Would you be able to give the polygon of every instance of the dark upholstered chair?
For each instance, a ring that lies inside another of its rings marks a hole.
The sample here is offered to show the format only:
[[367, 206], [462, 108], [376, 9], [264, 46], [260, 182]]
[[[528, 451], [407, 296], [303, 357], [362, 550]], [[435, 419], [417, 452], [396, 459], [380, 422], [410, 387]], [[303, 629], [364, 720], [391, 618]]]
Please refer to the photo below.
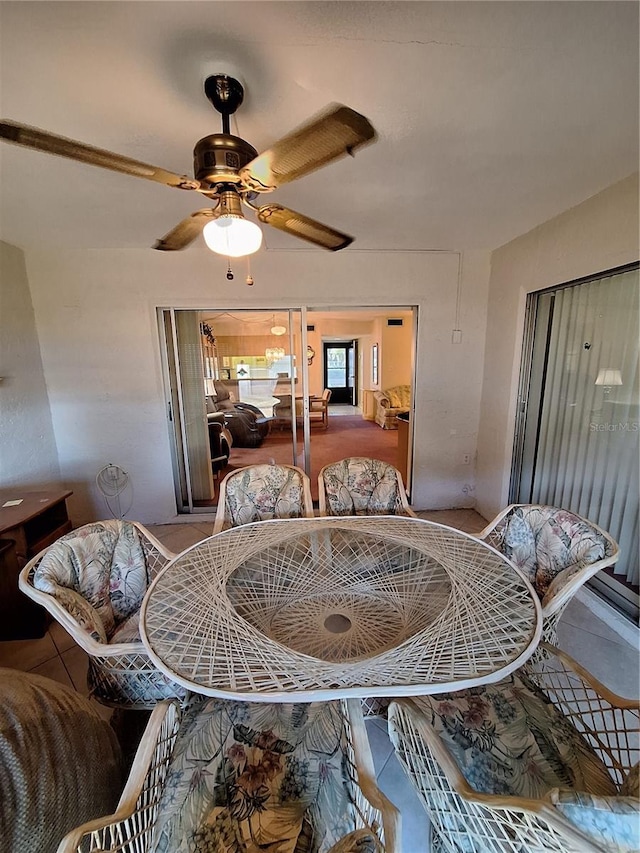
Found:
[[233, 444], [238, 447], [247, 447], [252, 448], [260, 445], [270, 430], [270, 421], [260, 409], [247, 403], [235, 402], [231, 400], [229, 391], [223, 383], [218, 380], [214, 381], [215, 395], [207, 398], [207, 414], [224, 413], [225, 426], [233, 437]]
[[217, 413], [209, 417], [208, 427], [212, 473], [216, 475], [228, 465], [233, 439], [231, 434], [225, 425], [224, 418], [224, 413]]

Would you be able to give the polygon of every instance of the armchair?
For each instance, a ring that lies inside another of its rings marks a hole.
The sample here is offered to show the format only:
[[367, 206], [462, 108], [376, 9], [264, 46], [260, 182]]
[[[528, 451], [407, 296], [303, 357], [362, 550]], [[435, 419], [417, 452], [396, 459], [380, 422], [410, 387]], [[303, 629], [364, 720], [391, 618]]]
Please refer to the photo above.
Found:
[[181, 709], [176, 702], [161, 702], [150, 717], [116, 813], [86, 823], [66, 835], [57, 853], [82, 853], [91, 849], [125, 853], [150, 853], [154, 851], [282, 851], [322, 851], [334, 853], [393, 853], [399, 833], [399, 812], [376, 786], [374, 766], [358, 702], [333, 701], [320, 703], [246, 703], [195, 696]]
[[309, 478], [303, 470], [295, 466], [283, 464], [266, 464], [243, 467], [229, 473], [221, 483], [213, 534], [226, 528], [239, 526], [251, 522], [277, 518], [313, 517], [313, 505], [311, 495]]
[[376, 404], [375, 422], [384, 429], [398, 429], [396, 418], [398, 414], [409, 412], [411, 405], [411, 390], [409, 385], [400, 385], [381, 391], [377, 391], [373, 394]]
[[175, 554], [169, 551], [141, 525], [136, 522], [109, 520], [86, 525], [66, 534], [31, 560], [20, 573], [19, 586], [23, 593], [46, 609], [65, 629], [89, 657], [88, 684], [95, 698], [108, 706], [139, 709], [152, 708], [158, 700], [184, 695], [184, 690], [164, 676], [151, 662], [141, 641], [138, 624], [140, 607], [147, 589], [156, 574]]
[[506, 555], [529, 578], [541, 600], [543, 620], [543, 639], [553, 645], [557, 644], [557, 625], [566, 606], [581, 586], [600, 569], [615, 563], [619, 557], [618, 545], [607, 532], [588, 520], [574, 513], [552, 506], [528, 504], [512, 504], [505, 509], [477, 535]]
[[319, 471], [318, 482], [320, 515], [346, 516], [353, 515], [400, 515], [417, 516], [409, 506], [406, 493], [400, 472], [390, 464], [374, 459], [363, 457], [351, 457], [325, 466]]
[[233, 402], [230, 397], [230, 392], [222, 382], [215, 380], [214, 385], [216, 394], [207, 398], [207, 407], [208, 417], [212, 414], [223, 412], [225, 425], [233, 437], [233, 443], [238, 447], [254, 448], [260, 445], [270, 430], [270, 421], [260, 409], [248, 403]]
[[640, 802], [638, 798], [638, 742], [639, 702], [615, 696], [564, 653], [545, 643], [543, 656], [500, 682], [453, 693], [393, 701], [389, 707], [389, 734], [398, 757], [429, 814], [432, 828], [432, 850], [450, 853], [523, 853], [527, 851], [554, 853], [630, 853], [640, 847]]

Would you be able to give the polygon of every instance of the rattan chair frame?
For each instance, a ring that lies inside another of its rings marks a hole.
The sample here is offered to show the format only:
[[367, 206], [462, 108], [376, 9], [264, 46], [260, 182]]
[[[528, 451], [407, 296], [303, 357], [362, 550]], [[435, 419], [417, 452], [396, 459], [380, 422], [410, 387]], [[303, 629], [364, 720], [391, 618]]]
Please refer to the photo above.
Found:
[[[214, 521], [213, 534], [218, 533], [232, 526], [226, 511], [226, 494], [228, 483], [248, 470], [267, 467], [262, 464], [242, 467], [229, 472], [221, 482], [216, 513]], [[302, 517], [314, 518], [314, 511], [310, 485], [310, 479], [304, 470], [297, 466], [285, 464], [278, 464], [270, 467], [297, 472], [300, 478], [303, 490]]]
[[[153, 709], [159, 698], [154, 694], [153, 685], [159, 674], [141, 643], [103, 643], [93, 638], [53, 596], [36, 588], [33, 584], [33, 576], [38, 565], [47, 552], [47, 547], [30, 560], [21, 571], [19, 577], [19, 587], [24, 594], [45, 608], [89, 656], [89, 668], [88, 681], [92, 685], [94, 698], [110, 707], [133, 709]], [[145, 557], [151, 583], [158, 573], [176, 554], [169, 550], [148, 530], [141, 523], [130, 521], [138, 532]], [[138, 689], [133, 693], [128, 693], [122, 675], [135, 672]], [[140, 685], [148, 689], [147, 695], [140, 695]]]
[[[549, 801], [478, 793], [468, 784], [451, 754], [416, 703], [410, 699], [398, 699], [388, 705], [389, 732], [396, 754], [428, 813], [437, 841], [437, 850], [455, 853], [471, 850], [489, 853], [534, 853], [608, 853], [565, 818]], [[638, 734], [640, 702], [619, 697], [599, 682], [569, 656], [547, 643], [542, 643], [544, 655], [536, 657], [522, 668], [560, 711], [591, 744], [607, 768], [617, 786], [640, 757]], [[456, 836], [460, 836], [461, 844], [456, 843]]]
[[[410, 506], [408, 502], [407, 494], [400, 471], [396, 468], [388, 463], [383, 463], [395, 471], [397, 488], [396, 495], [396, 502], [394, 510], [394, 514], [417, 518], [418, 516]], [[346, 461], [355, 460], [372, 459], [369, 457], [347, 457], [345, 459], [330, 463], [321, 468], [318, 477], [319, 516], [332, 516], [327, 500], [325, 482], [325, 471], [329, 468]]]
[[[590, 520], [571, 511], [577, 518], [605, 538], [611, 550], [610, 555], [593, 563], [586, 565], [577, 572], [573, 566], [566, 567], [556, 575], [541, 601], [543, 621], [543, 640], [554, 646], [558, 643], [557, 627], [564, 610], [581, 587], [600, 570], [616, 563], [619, 557], [618, 545], [608, 532]], [[536, 504], [511, 504], [501, 511], [477, 536], [501, 551], [501, 538], [496, 529], [507, 515], [519, 507], [539, 506]], [[559, 507], [548, 507], [560, 510]]]
[[[116, 810], [113, 814], [85, 823], [67, 834], [58, 847], [57, 853], [92, 853], [108, 850], [112, 853], [149, 853], [160, 801], [182, 715], [179, 703], [173, 700], [160, 702], [153, 711], [137, 752], [128, 780]], [[371, 829], [380, 842], [380, 853], [396, 853], [400, 838], [400, 814], [393, 804], [377, 786], [374, 766], [365, 726], [358, 702], [351, 700], [341, 702], [346, 744], [344, 764], [353, 801], [356, 828]]]

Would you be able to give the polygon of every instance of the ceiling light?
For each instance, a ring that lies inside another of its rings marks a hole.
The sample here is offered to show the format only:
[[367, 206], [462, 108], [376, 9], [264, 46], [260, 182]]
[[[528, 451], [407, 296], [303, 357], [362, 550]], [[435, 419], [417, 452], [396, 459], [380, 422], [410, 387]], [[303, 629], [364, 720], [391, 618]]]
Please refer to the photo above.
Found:
[[254, 253], [260, 248], [262, 241], [262, 233], [258, 225], [244, 218], [241, 210], [240, 199], [237, 190], [225, 190], [220, 196], [219, 215], [204, 226], [203, 236], [209, 249], [224, 256], [237, 258]]
[[273, 325], [270, 330], [272, 334], [276, 336], [280, 336], [286, 334], [287, 330], [285, 326], [279, 325]]
[[265, 356], [268, 361], [273, 362], [277, 361], [285, 357], [285, 352], [284, 348], [280, 347], [270, 347], [265, 350]]

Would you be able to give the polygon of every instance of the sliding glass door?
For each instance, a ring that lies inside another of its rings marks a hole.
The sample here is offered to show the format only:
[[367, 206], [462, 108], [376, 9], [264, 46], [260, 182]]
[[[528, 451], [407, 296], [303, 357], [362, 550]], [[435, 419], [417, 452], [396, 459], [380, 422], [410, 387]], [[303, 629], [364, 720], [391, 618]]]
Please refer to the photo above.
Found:
[[[161, 311], [161, 326], [164, 339], [165, 373], [177, 506], [179, 512], [211, 511], [216, 505], [220, 479], [230, 468], [272, 462], [298, 465], [300, 437], [296, 429], [296, 399], [303, 400], [304, 371], [300, 369], [303, 348], [301, 311], [231, 311], [166, 309]], [[223, 448], [217, 446], [224, 426]]]
[[[400, 384], [413, 385], [416, 314], [412, 307], [330, 309], [302, 308], [278, 310], [230, 309], [159, 309], [163, 345], [165, 385], [177, 508], [180, 513], [212, 512], [216, 507], [221, 479], [230, 471], [250, 465], [270, 463], [298, 465], [310, 476], [313, 499], [318, 500], [318, 473], [323, 466], [349, 456], [368, 454], [399, 467], [410, 478], [411, 439], [405, 445], [400, 458], [397, 431], [381, 429], [374, 420], [375, 410], [371, 403], [376, 390]], [[234, 409], [253, 410], [261, 422], [250, 435], [244, 435]], [[313, 417], [311, 409], [327, 387], [332, 393], [327, 420]], [[226, 432], [226, 447], [213, 446], [223, 428]], [[393, 312], [393, 326], [387, 319]]]
[[517, 432], [512, 501], [549, 504], [566, 508], [586, 517], [610, 532], [620, 545], [620, 560], [611, 570], [602, 570], [591, 583], [600, 593], [632, 616], [638, 614], [639, 555], [638, 551], [639, 475], [639, 303], [640, 285], [637, 267], [530, 296], [528, 307], [529, 331], [522, 370], [520, 416]]

